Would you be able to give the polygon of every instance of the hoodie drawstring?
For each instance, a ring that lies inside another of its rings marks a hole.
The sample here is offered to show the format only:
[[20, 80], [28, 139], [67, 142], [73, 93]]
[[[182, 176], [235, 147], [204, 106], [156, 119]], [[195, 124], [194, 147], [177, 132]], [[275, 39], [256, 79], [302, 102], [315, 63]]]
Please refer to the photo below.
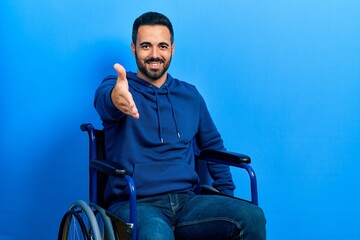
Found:
[[160, 112], [159, 101], [157, 91], [154, 89], [153, 89], [155, 93], [156, 98], [157, 112], [158, 120], [159, 130], [160, 142], [162, 143], [164, 142], [162, 131], [161, 113]]
[[[161, 144], [162, 143], [164, 143], [163, 133], [162, 129], [161, 114], [159, 100], [158, 94], [156, 90], [154, 89], [152, 85], [148, 86], [152, 88], [154, 92], [156, 97], [157, 113], [159, 129], [159, 135]], [[169, 102], [171, 106], [173, 119], [175, 125], [176, 131], [177, 136], [180, 138], [180, 133], [179, 131], [175, 113], [172, 101], [171, 100], [171, 95], [168, 87], [166, 83], [165, 82], [165, 86], [167, 91], [167, 97]]]
[[175, 124], [177, 135], [180, 139], [180, 133], [179, 131], [177, 122], [176, 117], [174, 110], [173, 103], [172, 103], [170, 91], [167, 84], [165, 82], [165, 84], [167, 91], [167, 96], [171, 106], [173, 119]]

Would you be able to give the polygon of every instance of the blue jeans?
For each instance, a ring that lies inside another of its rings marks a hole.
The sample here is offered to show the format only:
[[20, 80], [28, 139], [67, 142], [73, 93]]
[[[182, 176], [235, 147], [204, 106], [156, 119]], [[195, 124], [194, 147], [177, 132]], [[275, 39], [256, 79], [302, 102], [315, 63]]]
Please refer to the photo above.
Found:
[[[163, 240], [182, 239], [186, 240], [197, 239], [217, 239], [221, 240], [230, 239], [242, 239], [255, 240], [266, 239], [265, 222], [266, 222], [263, 211], [258, 207], [248, 202], [227, 197], [210, 195], [197, 195], [190, 193], [170, 193], [157, 196], [140, 199], [137, 200], [137, 209], [138, 219], [137, 232], [139, 240]], [[110, 211], [124, 221], [129, 221], [129, 202], [124, 202], [112, 207]]]

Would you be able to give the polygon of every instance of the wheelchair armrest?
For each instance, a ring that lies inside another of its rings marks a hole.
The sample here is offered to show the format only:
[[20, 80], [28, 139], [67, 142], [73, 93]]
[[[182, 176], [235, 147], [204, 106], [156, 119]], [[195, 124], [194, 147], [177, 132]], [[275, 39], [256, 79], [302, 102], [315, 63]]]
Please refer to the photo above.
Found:
[[122, 168], [118, 163], [111, 161], [101, 160], [91, 159], [90, 162], [90, 167], [106, 174], [120, 177], [124, 177], [126, 174], [126, 170], [122, 169]]
[[80, 125], [80, 127], [81, 131], [86, 132], [84, 131], [89, 131], [89, 129], [94, 129], [93, 125], [90, 123], [84, 123]]
[[251, 160], [249, 156], [243, 154], [226, 151], [222, 151], [206, 149], [199, 152], [201, 153], [195, 156], [199, 160], [209, 161], [218, 163], [232, 166], [242, 168], [246, 170], [250, 178], [251, 192], [251, 202], [256, 205], [258, 205], [258, 204], [257, 182], [255, 173], [251, 166], [250, 167]]
[[198, 159], [210, 161], [214, 161], [218, 162], [220, 161], [224, 163], [224, 164], [229, 163], [237, 164], [244, 163], [250, 164], [251, 160], [249, 156], [240, 153], [236, 153], [227, 151], [221, 151], [217, 150], [205, 149], [206, 150], [202, 150], [198, 156]]

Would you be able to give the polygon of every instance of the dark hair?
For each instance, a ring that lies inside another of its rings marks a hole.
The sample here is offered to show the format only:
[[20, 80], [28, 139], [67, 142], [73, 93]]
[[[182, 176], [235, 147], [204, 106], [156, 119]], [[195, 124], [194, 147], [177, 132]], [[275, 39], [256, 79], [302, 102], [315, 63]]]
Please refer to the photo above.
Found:
[[137, 38], [138, 30], [140, 26], [147, 25], [161, 25], [165, 26], [169, 29], [170, 33], [170, 39], [172, 44], [174, 41], [174, 34], [172, 25], [169, 19], [164, 15], [160, 13], [154, 12], [148, 12], [143, 14], [136, 19], [133, 24], [132, 35], [132, 41], [135, 45]]

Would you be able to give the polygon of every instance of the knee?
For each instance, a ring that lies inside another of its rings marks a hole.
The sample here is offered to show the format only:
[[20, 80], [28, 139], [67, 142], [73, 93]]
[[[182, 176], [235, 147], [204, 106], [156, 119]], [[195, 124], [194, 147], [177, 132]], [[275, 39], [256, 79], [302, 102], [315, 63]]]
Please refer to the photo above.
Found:
[[266, 220], [264, 212], [261, 208], [257, 207], [255, 212], [254, 215], [255, 215], [254, 217], [254, 221], [258, 227], [260, 231], [261, 230], [265, 230]]
[[138, 239], [151, 240], [174, 240], [174, 233], [170, 226], [167, 224], [161, 221], [156, 221], [156, 219], [152, 219], [152, 221], [146, 224], [139, 224], [138, 227]]
[[255, 208], [252, 208], [247, 217], [245, 223], [242, 227], [243, 227], [243, 239], [262, 240], [266, 239], [266, 220], [265, 215], [262, 209], [258, 207], [253, 207]]

